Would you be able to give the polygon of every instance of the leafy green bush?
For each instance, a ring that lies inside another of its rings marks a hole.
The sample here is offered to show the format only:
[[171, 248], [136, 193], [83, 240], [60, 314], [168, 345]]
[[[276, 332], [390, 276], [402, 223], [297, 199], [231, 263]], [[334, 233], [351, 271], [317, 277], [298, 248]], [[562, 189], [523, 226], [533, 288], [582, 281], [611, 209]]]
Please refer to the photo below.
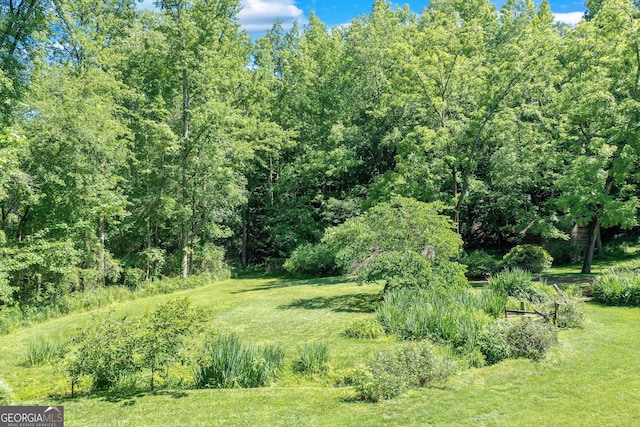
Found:
[[487, 324], [480, 334], [479, 339], [479, 348], [485, 359], [488, 364], [494, 364], [500, 361], [512, 357], [512, 350], [506, 339], [507, 332], [510, 329], [511, 323], [503, 319], [496, 319], [490, 323]]
[[85, 375], [91, 377], [93, 389], [99, 390], [109, 389], [114, 386], [121, 380], [139, 371], [140, 367], [135, 361], [134, 357], [138, 329], [135, 323], [125, 318], [119, 319], [114, 317], [112, 312], [107, 315], [96, 316], [71, 340], [77, 347], [73, 356], [69, 360], [66, 367], [72, 382], [72, 394], [74, 385], [78, 382], [79, 377]]
[[41, 365], [62, 359], [66, 354], [68, 346], [68, 342], [61, 342], [59, 343], [47, 340], [38, 340], [30, 343], [28, 350], [25, 364], [27, 367]]
[[536, 321], [524, 318], [516, 322], [512, 323], [505, 336], [507, 343], [511, 349], [512, 357], [538, 360], [542, 358], [550, 346], [557, 342], [557, 329], [549, 323], [544, 321]]
[[0, 406], [7, 406], [12, 404], [13, 402], [13, 392], [9, 385], [5, 383], [1, 378], [0, 381]]
[[553, 265], [562, 265], [569, 264], [577, 260], [580, 253], [580, 247], [570, 241], [564, 240], [552, 240], [544, 244], [543, 247], [553, 259]]
[[335, 262], [335, 255], [331, 249], [325, 244], [304, 244], [296, 248], [285, 262], [283, 266], [285, 270], [293, 274], [311, 274], [321, 276], [336, 274], [340, 272]]
[[612, 270], [597, 277], [593, 283], [593, 296], [598, 301], [608, 305], [631, 306], [640, 306], [640, 272], [633, 270]]
[[329, 347], [327, 343], [321, 342], [312, 342], [303, 344], [300, 349], [298, 358], [294, 363], [294, 371], [302, 373], [315, 374], [324, 372], [328, 369], [329, 357]]
[[584, 322], [584, 312], [581, 308], [579, 303], [575, 301], [570, 301], [560, 304], [557, 314], [557, 326], [560, 328], [574, 328], [581, 327]]
[[509, 251], [503, 258], [504, 266], [512, 268], [517, 268], [528, 271], [532, 273], [540, 273], [549, 269], [552, 265], [553, 259], [549, 253], [540, 246], [526, 244], [516, 246]]
[[479, 341], [479, 348], [488, 364], [493, 364], [508, 358], [527, 358], [537, 360], [542, 358], [550, 346], [557, 342], [557, 328], [545, 321], [536, 321], [526, 318], [521, 318], [513, 323], [503, 319], [497, 319], [487, 325], [480, 334]]
[[536, 304], [548, 301], [552, 297], [544, 286], [534, 283], [531, 272], [517, 268], [505, 270], [490, 278], [489, 285], [493, 290], [521, 300], [524, 299]]
[[353, 338], [368, 339], [373, 339], [382, 337], [386, 334], [380, 323], [375, 319], [360, 319], [355, 321], [345, 330], [345, 334], [349, 337]]
[[[381, 203], [373, 207], [360, 216], [349, 219], [339, 226], [331, 227], [326, 230], [322, 241], [335, 256], [336, 264], [342, 271], [356, 275], [363, 282], [382, 280], [388, 281], [389, 287], [402, 286], [406, 284], [422, 286], [426, 282], [448, 282], [452, 273], [450, 264], [460, 265], [452, 261], [458, 257], [462, 242], [460, 236], [454, 231], [451, 219], [441, 213], [443, 205], [422, 203], [410, 198], [395, 197], [389, 202]], [[440, 274], [438, 280], [431, 280], [432, 272], [439, 270], [441, 266], [446, 266], [447, 271]], [[464, 280], [463, 270], [460, 266], [459, 279]]]
[[204, 345], [205, 354], [203, 359], [194, 370], [194, 378], [197, 388], [232, 388], [236, 387], [245, 388], [264, 387], [276, 378], [281, 368], [285, 355], [284, 348], [277, 346], [268, 346], [261, 348], [252, 346], [244, 347], [238, 337], [233, 334], [228, 335], [222, 334]]
[[426, 342], [408, 344], [393, 353], [380, 353], [367, 367], [356, 372], [352, 379], [357, 398], [361, 400], [373, 402], [391, 399], [411, 387], [423, 387], [446, 381], [457, 369], [457, 364], [453, 361], [435, 354], [431, 345]]
[[495, 274], [500, 268], [500, 263], [485, 251], [481, 250], [474, 250], [473, 252], [466, 254], [461, 258], [460, 262], [467, 266], [466, 276], [472, 278], [484, 278]]

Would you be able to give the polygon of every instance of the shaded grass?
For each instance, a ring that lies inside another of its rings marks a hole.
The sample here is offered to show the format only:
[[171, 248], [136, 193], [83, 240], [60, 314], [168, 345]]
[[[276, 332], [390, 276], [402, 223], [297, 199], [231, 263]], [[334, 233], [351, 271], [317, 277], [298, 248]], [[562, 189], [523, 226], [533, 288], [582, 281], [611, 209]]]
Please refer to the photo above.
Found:
[[[53, 364], [26, 368], [21, 365], [30, 342], [44, 336], [56, 341], [68, 338], [78, 325], [90, 319], [88, 312], [56, 319], [0, 338], [0, 372], [14, 390], [20, 404], [64, 405], [67, 426], [293, 426], [395, 426], [560, 425], [567, 426], [640, 425], [640, 357], [640, 309], [587, 304], [585, 328], [560, 332], [560, 342], [543, 361], [508, 360], [486, 368], [465, 371], [453, 378], [443, 387], [412, 390], [391, 401], [375, 404], [353, 402], [354, 392], [350, 387], [334, 388], [330, 381], [292, 375], [271, 388], [219, 390], [162, 390], [154, 394], [145, 391], [97, 393], [70, 399], [65, 378]], [[359, 340], [345, 337], [342, 332], [355, 320], [374, 317], [372, 313], [353, 311], [337, 311], [330, 304], [311, 309], [294, 303], [301, 300], [363, 294], [378, 295], [380, 286], [361, 287], [353, 283], [334, 281], [325, 284], [292, 282], [288, 287], [282, 278], [227, 280], [202, 288], [181, 292], [179, 296], [188, 296], [194, 305], [208, 307], [212, 314], [211, 326], [220, 331], [237, 333], [246, 343], [284, 345], [295, 358], [297, 347], [308, 341], [326, 341], [331, 347], [331, 366], [337, 372], [365, 363], [379, 350], [396, 347], [394, 339]], [[158, 296], [112, 306], [117, 314], [142, 315], [169, 296]]]

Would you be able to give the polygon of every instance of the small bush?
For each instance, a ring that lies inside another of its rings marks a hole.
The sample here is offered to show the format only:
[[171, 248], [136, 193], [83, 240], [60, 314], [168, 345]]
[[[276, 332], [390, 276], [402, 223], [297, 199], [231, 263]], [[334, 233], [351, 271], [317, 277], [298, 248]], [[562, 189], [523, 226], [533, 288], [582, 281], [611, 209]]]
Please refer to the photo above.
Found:
[[528, 271], [532, 273], [540, 273], [548, 270], [551, 266], [553, 259], [549, 253], [541, 247], [533, 245], [519, 245], [510, 250], [504, 257], [503, 259], [505, 267], [516, 268]]
[[294, 363], [294, 371], [303, 373], [316, 374], [324, 372], [328, 369], [329, 357], [329, 348], [328, 344], [321, 342], [312, 342], [303, 344], [300, 350], [298, 359]]
[[73, 386], [77, 383], [80, 376], [91, 376], [93, 388], [97, 390], [105, 390], [113, 387], [121, 380], [139, 371], [140, 367], [134, 359], [137, 334], [137, 325], [125, 318], [119, 319], [114, 317], [112, 312], [107, 315], [93, 318], [84, 329], [81, 329], [72, 341], [77, 347], [74, 356], [67, 363], [67, 372], [71, 378], [73, 395]]
[[544, 244], [543, 247], [553, 259], [553, 265], [563, 265], [572, 263], [578, 259], [580, 252], [580, 247], [570, 241], [562, 240], [552, 240]]
[[466, 276], [472, 278], [484, 278], [494, 274], [500, 269], [500, 263], [485, 251], [480, 250], [476, 250], [468, 254], [466, 254], [461, 258], [461, 263], [467, 266]]
[[488, 364], [494, 364], [500, 361], [512, 357], [512, 350], [506, 339], [507, 333], [510, 327], [511, 323], [503, 319], [496, 319], [485, 326], [480, 335], [479, 340], [479, 348], [485, 359]]
[[379, 353], [367, 368], [359, 370], [353, 375], [352, 380], [357, 398], [361, 400], [375, 402], [382, 400], [387, 400], [395, 397], [410, 387], [422, 387], [445, 381], [457, 370], [457, 364], [450, 359], [441, 357], [435, 354], [432, 347], [426, 342], [409, 344], [391, 354]]
[[284, 349], [278, 346], [269, 346], [261, 348], [251, 346], [245, 348], [236, 335], [220, 335], [204, 345], [205, 357], [194, 370], [194, 378], [197, 388], [250, 388], [267, 386], [271, 381], [275, 380], [280, 371], [285, 354]]
[[335, 262], [335, 255], [327, 245], [323, 244], [304, 244], [295, 249], [287, 260], [283, 263], [283, 268], [287, 271], [293, 274], [300, 274], [305, 275], [309, 274], [321, 276], [332, 275], [340, 272]]
[[640, 306], [640, 274], [634, 270], [626, 270], [616, 271], [612, 270], [596, 278], [593, 283], [593, 297], [600, 302], [608, 305], [631, 306]]
[[558, 309], [557, 316], [557, 326], [560, 328], [574, 328], [581, 327], [584, 322], [584, 312], [581, 308], [578, 302], [572, 301], [561, 303]]
[[377, 320], [373, 319], [360, 319], [355, 321], [346, 329], [345, 334], [349, 337], [353, 338], [366, 339], [373, 339], [382, 337], [385, 335], [385, 331]]
[[46, 364], [62, 359], [65, 355], [67, 351], [68, 343], [64, 342], [58, 343], [47, 340], [42, 341], [39, 340], [31, 342], [28, 350], [25, 365], [28, 367]]
[[13, 402], [13, 392], [9, 385], [5, 383], [1, 378], [0, 381], [0, 406], [7, 406], [12, 404]]
[[540, 360], [551, 345], [557, 342], [557, 331], [555, 327], [547, 322], [539, 321], [535, 321], [525, 318], [513, 323], [508, 330], [505, 338], [512, 351], [512, 357], [519, 357]]

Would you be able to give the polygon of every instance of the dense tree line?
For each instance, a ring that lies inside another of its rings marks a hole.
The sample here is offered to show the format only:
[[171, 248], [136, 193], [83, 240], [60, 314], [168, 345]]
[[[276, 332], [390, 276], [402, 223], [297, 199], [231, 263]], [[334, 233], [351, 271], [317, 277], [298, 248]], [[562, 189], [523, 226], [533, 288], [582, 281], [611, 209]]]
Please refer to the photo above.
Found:
[[128, 277], [135, 282], [165, 275], [187, 275], [219, 269], [223, 256], [242, 265], [278, 263], [301, 244], [318, 242], [327, 229], [397, 196], [442, 203], [468, 246], [511, 245], [526, 240], [563, 239], [573, 224], [590, 227], [590, 246], [584, 268], [588, 271], [601, 228], [636, 226], [637, 222], [640, 138], [640, 10], [632, 0], [588, 1], [586, 18], [573, 28], [555, 24], [547, 1], [509, 0], [498, 10], [489, 0], [434, 0], [419, 14], [376, 0], [371, 13], [354, 19], [349, 26], [328, 28], [312, 13], [308, 25], [285, 30], [278, 22], [263, 37], [253, 40], [238, 26], [238, 0], [158, 0], [156, 11], [139, 11], [133, 0], [9, 0], [2, 3], [0, 22], [0, 100], [3, 106], [0, 139], [0, 304], [42, 301], [70, 291], [119, 282]]

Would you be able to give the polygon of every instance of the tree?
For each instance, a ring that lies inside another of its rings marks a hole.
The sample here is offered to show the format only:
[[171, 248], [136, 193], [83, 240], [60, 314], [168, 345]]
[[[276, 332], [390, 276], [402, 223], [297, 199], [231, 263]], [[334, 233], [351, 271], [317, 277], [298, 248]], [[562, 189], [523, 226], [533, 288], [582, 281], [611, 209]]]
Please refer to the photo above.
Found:
[[439, 214], [443, 206], [419, 202], [413, 199], [397, 197], [388, 202], [378, 204], [360, 216], [349, 219], [341, 225], [327, 229], [322, 241], [335, 255], [337, 265], [346, 272], [357, 275], [363, 281], [385, 280], [387, 288], [394, 286], [465, 286], [464, 269], [457, 263], [453, 261], [459, 254], [462, 244], [460, 236], [452, 230], [453, 224], [449, 218]]
[[563, 154], [567, 172], [556, 183], [563, 194], [557, 199], [557, 206], [572, 220], [590, 228], [590, 239], [582, 270], [583, 273], [590, 273], [596, 244], [601, 227], [619, 226], [627, 228], [637, 225], [638, 198], [635, 190], [640, 149], [638, 138], [640, 113], [640, 21], [637, 10], [631, 1], [613, 0], [604, 3], [593, 20], [582, 22], [574, 33], [567, 38], [566, 63], [569, 78], [563, 87], [563, 96], [565, 141], [558, 146]]
[[203, 321], [202, 313], [190, 308], [190, 303], [186, 297], [182, 299], [173, 299], [158, 306], [150, 316], [146, 317], [142, 327], [139, 345], [143, 363], [151, 372], [150, 387], [153, 392], [155, 388], [155, 376], [158, 371], [165, 371], [165, 377], [170, 364], [184, 360], [184, 356], [181, 352], [185, 343]]

